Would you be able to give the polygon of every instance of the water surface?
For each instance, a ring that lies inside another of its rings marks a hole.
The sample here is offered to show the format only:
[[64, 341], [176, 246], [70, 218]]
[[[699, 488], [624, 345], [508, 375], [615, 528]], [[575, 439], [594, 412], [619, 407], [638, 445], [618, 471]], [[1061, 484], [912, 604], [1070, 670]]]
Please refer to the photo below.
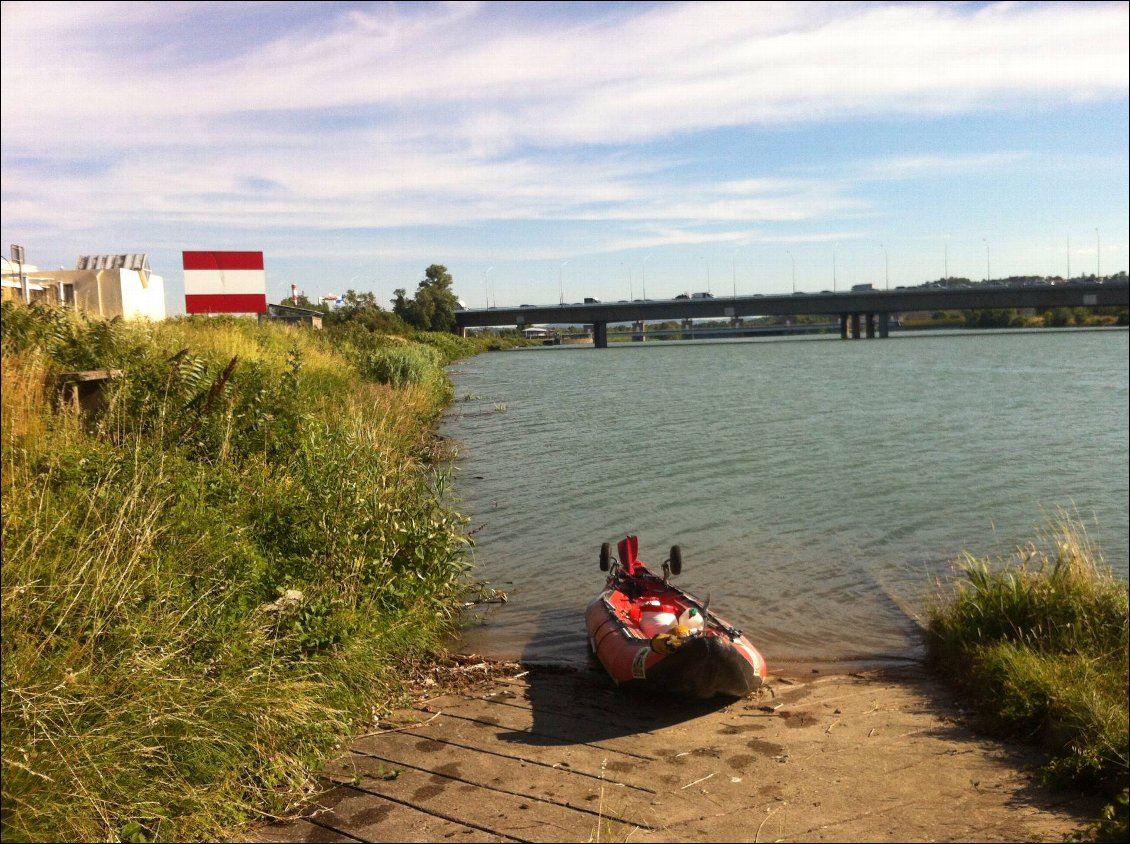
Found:
[[814, 338], [692, 343], [613, 344], [608, 350], [562, 347], [480, 355], [451, 369], [457, 398], [440, 431], [457, 442], [456, 506], [472, 518], [474, 575], [511, 596], [467, 630], [461, 647], [491, 656], [554, 663], [586, 661], [583, 609], [604, 583], [596, 561], [601, 543], [639, 534], [642, 558], [658, 570], [672, 543], [681, 545], [685, 571], [676, 583], [711, 602], [761, 648], [772, 666], [915, 658], [919, 647], [915, 618], [932, 583], [963, 553], [1002, 556], [1038, 538], [1063, 510], [1076, 516], [1117, 574], [1126, 579], [1128, 534], [1128, 333], [1124, 330], [1026, 331], [1019, 332], [908, 334], [877, 342]]

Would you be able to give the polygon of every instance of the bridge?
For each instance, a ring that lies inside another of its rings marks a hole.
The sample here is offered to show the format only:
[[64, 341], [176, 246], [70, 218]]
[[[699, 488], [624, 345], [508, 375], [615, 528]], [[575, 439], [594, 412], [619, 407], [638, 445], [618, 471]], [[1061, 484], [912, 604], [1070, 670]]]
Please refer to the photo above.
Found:
[[458, 331], [473, 327], [508, 326], [522, 327], [537, 324], [592, 325], [594, 347], [607, 348], [609, 323], [630, 323], [639, 335], [645, 334], [647, 321], [679, 320], [688, 330], [696, 319], [729, 319], [735, 327], [746, 317], [819, 315], [839, 317], [841, 339], [887, 338], [892, 315], [906, 312], [952, 310], [1075, 308], [1105, 306], [1130, 307], [1130, 290], [1125, 279], [1102, 282], [1079, 282], [1024, 286], [990, 285], [962, 288], [904, 288], [900, 289], [742, 296], [703, 299], [637, 300], [631, 302], [570, 304], [460, 310], [455, 313]]

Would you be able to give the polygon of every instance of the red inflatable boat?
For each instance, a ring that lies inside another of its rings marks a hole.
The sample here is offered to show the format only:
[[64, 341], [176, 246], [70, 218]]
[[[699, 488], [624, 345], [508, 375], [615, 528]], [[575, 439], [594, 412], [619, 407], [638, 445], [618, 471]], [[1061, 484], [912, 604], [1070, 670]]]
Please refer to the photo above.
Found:
[[701, 699], [718, 695], [743, 697], [760, 688], [768, 675], [764, 658], [741, 632], [709, 610], [709, 600], [705, 603], [669, 584], [669, 574], [680, 574], [682, 565], [680, 546], [672, 546], [670, 558], [663, 564], [663, 577], [650, 572], [638, 557], [638, 537], [629, 535], [618, 543], [619, 559], [613, 559], [609, 543], [602, 544], [599, 567], [610, 574], [604, 591], [586, 609], [586, 623], [590, 646], [614, 681], [627, 687], [643, 687]]

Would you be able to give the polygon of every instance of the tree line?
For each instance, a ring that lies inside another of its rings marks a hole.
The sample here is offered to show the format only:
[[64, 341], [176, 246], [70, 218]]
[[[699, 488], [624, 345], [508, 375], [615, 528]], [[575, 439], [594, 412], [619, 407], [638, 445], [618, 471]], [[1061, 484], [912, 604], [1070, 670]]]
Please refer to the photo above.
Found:
[[358, 292], [351, 289], [344, 293], [335, 308], [324, 302], [312, 302], [303, 294], [283, 299], [279, 304], [306, 308], [323, 312], [328, 325], [355, 323], [371, 331], [390, 333], [400, 333], [412, 330], [453, 332], [456, 327], [455, 311], [459, 308], [459, 302], [452, 289], [453, 277], [444, 265], [433, 264], [428, 267], [413, 296], [409, 298], [404, 288], [395, 289], [391, 311], [381, 308], [372, 292]]

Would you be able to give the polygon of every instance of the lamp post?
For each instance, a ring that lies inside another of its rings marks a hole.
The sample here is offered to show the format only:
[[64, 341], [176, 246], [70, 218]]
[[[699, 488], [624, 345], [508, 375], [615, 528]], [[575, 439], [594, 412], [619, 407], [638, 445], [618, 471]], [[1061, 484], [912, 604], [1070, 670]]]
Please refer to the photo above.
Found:
[[732, 257], [733, 285], [733, 298], [737, 299], [736, 298], [736, 255], [739, 250], [737, 248], [733, 250]]
[[795, 258], [790, 250], [786, 250], [786, 251], [790, 258], [792, 269], [792, 291], [795, 295], [796, 291], [796, 277]]
[[888, 251], [884, 244], [881, 243], [880, 246], [884, 254], [885, 276], [885, 288], [889, 290], [889, 258]]
[[568, 261], [563, 261], [560, 266], [559, 271], [559, 304], [564, 304], [563, 289], [563, 267], [568, 264]]
[[651, 256], [650, 254], [644, 257], [641, 270], [642, 276], [642, 291], [641, 295], [646, 302], [646, 264]]
[[494, 268], [493, 264], [484, 271], [484, 285], [485, 307], [489, 308], [490, 302], [488, 279], [489, 274]]

